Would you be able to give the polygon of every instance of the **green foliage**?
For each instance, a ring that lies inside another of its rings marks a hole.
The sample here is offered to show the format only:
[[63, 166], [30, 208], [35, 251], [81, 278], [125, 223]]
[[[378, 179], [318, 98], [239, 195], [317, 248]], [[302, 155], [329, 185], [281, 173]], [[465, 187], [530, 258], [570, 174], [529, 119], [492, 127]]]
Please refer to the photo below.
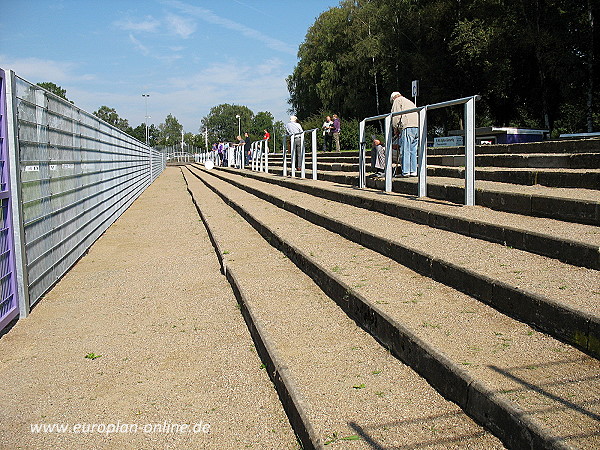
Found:
[[210, 113], [201, 120], [201, 125], [200, 132], [203, 133], [205, 129], [208, 129], [208, 134], [209, 142], [213, 142], [221, 140], [230, 141], [234, 141], [238, 133], [238, 126], [242, 138], [246, 131], [252, 140], [258, 140], [263, 138], [265, 128], [272, 134], [274, 117], [270, 112], [260, 112], [255, 115], [248, 107], [239, 105], [227, 104], [221, 104], [211, 108]]
[[[389, 112], [389, 95], [394, 90], [410, 96], [411, 80], [420, 80], [419, 104], [432, 103], [475, 94], [483, 95], [477, 106], [477, 126], [502, 125], [553, 128], [569, 131], [589, 131], [598, 127], [596, 106], [600, 100], [600, 72], [597, 68], [599, 3], [590, 1], [547, 0], [543, 2], [523, 0], [474, 0], [469, 2], [450, 0], [415, 1], [411, 0], [342, 0], [339, 5], [321, 14], [309, 29], [298, 53], [299, 62], [287, 80], [291, 108], [303, 122], [324, 111], [335, 111], [342, 117], [365, 117]], [[461, 126], [461, 112], [450, 111], [433, 115], [427, 125], [437, 134]]]
[[[101, 106], [97, 111], [93, 112], [94, 115], [104, 121], [127, 133], [131, 133], [131, 128], [127, 120], [119, 117], [119, 116], [114, 108], [110, 108], [107, 106]], [[141, 140], [145, 142], [145, 137]]]
[[69, 100], [66, 95], [66, 90], [52, 82], [40, 82], [42, 83], [37, 83], [37, 85], [58, 96], [66, 100]]
[[173, 115], [169, 114], [166, 118], [164, 123], [159, 124], [158, 128], [159, 132], [158, 145], [171, 146], [179, 144], [181, 142], [183, 127]]

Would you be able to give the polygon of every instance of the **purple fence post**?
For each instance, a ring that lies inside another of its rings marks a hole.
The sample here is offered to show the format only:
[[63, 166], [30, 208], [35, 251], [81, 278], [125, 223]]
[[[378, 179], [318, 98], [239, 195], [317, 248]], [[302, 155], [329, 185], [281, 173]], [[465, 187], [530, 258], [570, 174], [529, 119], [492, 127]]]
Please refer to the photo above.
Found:
[[19, 306], [15, 278], [15, 268], [14, 245], [12, 223], [11, 198], [8, 149], [7, 102], [12, 100], [6, 98], [6, 73], [0, 68], [0, 331], [6, 327], [19, 313]]

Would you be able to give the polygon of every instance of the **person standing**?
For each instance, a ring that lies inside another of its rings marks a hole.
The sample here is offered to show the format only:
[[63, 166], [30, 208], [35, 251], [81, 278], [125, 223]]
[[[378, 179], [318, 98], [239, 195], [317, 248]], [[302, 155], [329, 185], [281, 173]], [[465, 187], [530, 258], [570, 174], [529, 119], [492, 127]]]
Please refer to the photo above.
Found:
[[322, 126], [324, 139], [323, 151], [332, 151], [333, 129], [333, 122], [330, 116], [326, 116], [326, 119]]
[[268, 142], [270, 138], [270, 134], [265, 128], [264, 132], [264, 136], [263, 138], [265, 141], [265, 152], [268, 153], [269, 151], [269, 149]]
[[[417, 152], [419, 141], [418, 131], [419, 123], [419, 119], [417, 111], [412, 113], [397, 115], [392, 118], [392, 124], [394, 131], [394, 135], [400, 135], [400, 148], [402, 173], [402, 177], [417, 176]], [[417, 108], [415, 104], [410, 100], [401, 95], [399, 92], [392, 92], [390, 99], [392, 106], [391, 113]]]
[[245, 166], [247, 166], [250, 164], [251, 154], [251, 140], [248, 133], [246, 132], [245, 131], [244, 136], [245, 136], [244, 141], [245, 142], [244, 146], [245, 162]]
[[[297, 116], [290, 116], [290, 121], [285, 126], [286, 133], [290, 136], [299, 133], [303, 133], [303, 128], [298, 122]], [[294, 136], [294, 145], [296, 156], [296, 169], [299, 169], [301, 165], [301, 137], [301, 135]]]
[[333, 139], [335, 143], [337, 153], [338, 152], [340, 152], [340, 133], [341, 125], [339, 117], [335, 114], [333, 116]]
[[375, 177], [380, 177], [384, 176], [385, 164], [385, 149], [381, 143], [381, 141], [374, 138], [371, 153], [371, 166], [374, 172], [375, 173], [371, 175]]

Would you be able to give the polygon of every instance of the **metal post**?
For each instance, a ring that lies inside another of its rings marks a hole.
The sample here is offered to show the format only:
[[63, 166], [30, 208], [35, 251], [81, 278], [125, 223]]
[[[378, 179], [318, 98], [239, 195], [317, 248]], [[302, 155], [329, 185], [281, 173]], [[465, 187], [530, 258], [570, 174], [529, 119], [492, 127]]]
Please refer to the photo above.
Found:
[[15, 254], [15, 278], [21, 318], [27, 317], [30, 311], [29, 282], [28, 278], [25, 243], [22, 202], [22, 188], [20, 172], [20, 152], [18, 136], [15, 83], [15, 73], [10, 69], [6, 73], [6, 108], [8, 152], [11, 193], [12, 228]]
[[365, 119], [359, 123], [359, 188], [366, 188], [366, 175], [365, 152], [366, 145], [365, 138]]
[[287, 136], [284, 135], [283, 140], [283, 147], [282, 145], [283, 153], [283, 172], [282, 174], [285, 178], [287, 175], [287, 147], [286, 149], [287, 143]]
[[317, 137], [316, 133], [317, 131], [315, 128], [312, 132], [312, 178], [313, 180], [317, 180]]
[[465, 147], [465, 205], [472, 206], [475, 204], [475, 96], [466, 102], [464, 107], [465, 133], [464, 139]]
[[427, 107], [423, 107], [418, 113], [419, 123], [419, 131], [418, 176], [418, 197], [427, 197]]
[[[265, 173], [269, 173], [268, 160], [268, 152], [269, 154], [268, 148], [268, 144], [265, 140], [265, 145], [267, 149], [267, 150], [265, 153]], [[274, 139], [273, 142], [275, 142]]]
[[301, 154], [300, 152], [301, 161], [300, 159], [301, 165], [301, 177], [303, 180], [306, 176], [305, 157], [305, 133], [303, 132], [300, 137], [301, 141]]
[[291, 177], [294, 178], [296, 177], [296, 150], [295, 139], [298, 137], [294, 134], [295, 135], [291, 135], [291, 142], [290, 140], [291, 146]]
[[392, 115], [390, 114], [385, 117], [385, 134], [386, 138], [385, 140], [386, 144], [385, 151], [385, 192], [392, 192]]

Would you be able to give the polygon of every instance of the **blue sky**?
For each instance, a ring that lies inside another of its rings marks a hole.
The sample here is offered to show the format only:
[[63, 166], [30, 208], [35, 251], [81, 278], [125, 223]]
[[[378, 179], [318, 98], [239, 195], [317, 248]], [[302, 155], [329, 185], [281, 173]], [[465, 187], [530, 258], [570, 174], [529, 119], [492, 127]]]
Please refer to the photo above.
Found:
[[149, 94], [148, 107], [149, 123], [160, 124], [170, 112], [182, 123], [186, 132], [198, 133], [201, 118], [208, 114], [211, 107], [223, 103], [245, 105], [255, 112], [270, 111], [277, 120], [287, 121], [288, 95], [285, 79], [292, 71], [297, 62], [297, 51], [308, 29], [322, 12], [339, 4], [337, 0], [0, 0], [0, 68], [14, 70], [20, 76], [33, 83], [51, 81], [67, 90], [67, 97], [84, 110], [92, 112], [104, 104], [113, 108], [133, 126], [143, 123], [146, 105], [142, 93]]

